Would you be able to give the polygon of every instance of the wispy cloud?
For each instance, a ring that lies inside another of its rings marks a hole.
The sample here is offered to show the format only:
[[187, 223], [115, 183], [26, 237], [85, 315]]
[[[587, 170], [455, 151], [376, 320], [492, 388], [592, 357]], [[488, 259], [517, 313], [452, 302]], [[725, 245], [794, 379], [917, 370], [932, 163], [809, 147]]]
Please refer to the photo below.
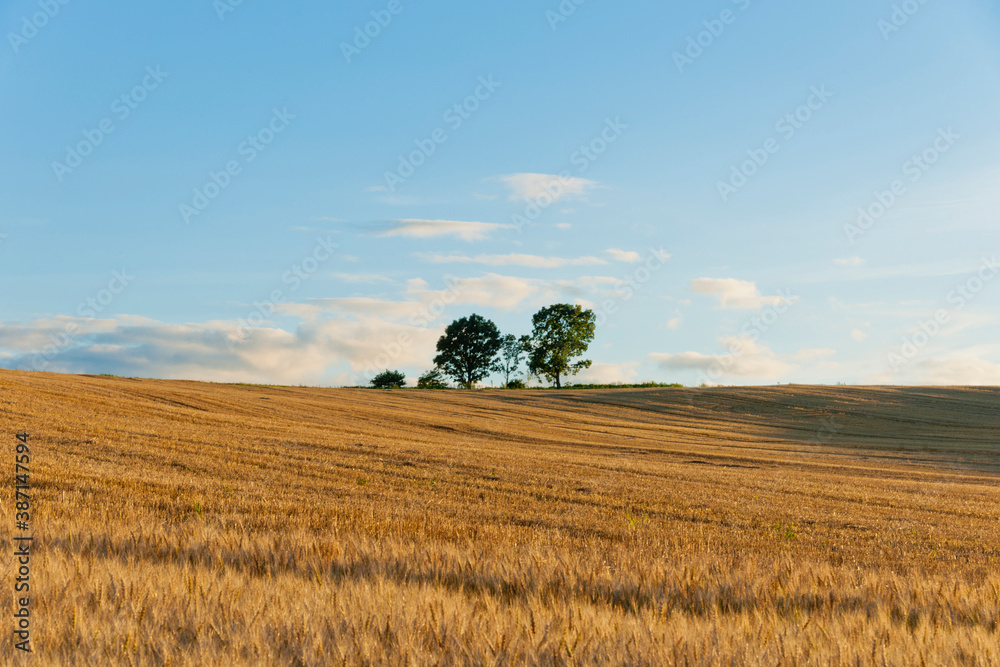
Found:
[[880, 384], [906, 384], [948, 386], [1000, 386], [1000, 364], [990, 360], [1000, 358], [1000, 345], [986, 344], [955, 350], [936, 350], [933, 357], [920, 360], [904, 366], [897, 372], [886, 372], [870, 376], [869, 381]]
[[753, 282], [733, 279], [721, 279], [701, 278], [691, 281], [691, 287], [696, 293], [715, 297], [719, 308], [726, 308], [748, 310], [759, 310], [768, 305], [778, 305], [795, 300], [781, 295], [775, 296], [763, 296]]
[[427, 261], [438, 264], [454, 263], [477, 264], [492, 266], [519, 266], [531, 268], [559, 268], [569, 266], [605, 265], [606, 261], [596, 257], [563, 258], [557, 257], [548, 257], [526, 254], [482, 255], [473, 256], [418, 253], [417, 256]]
[[509, 189], [509, 201], [533, 201], [545, 196], [551, 197], [553, 202], [569, 197], [578, 196], [584, 196], [589, 190], [600, 187], [598, 183], [584, 178], [535, 173], [517, 173], [495, 177]]
[[513, 225], [508, 225], [470, 221], [435, 220], [417, 219], [398, 219], [393, 221], [396, 226], [379, 234], [380, 237], [389, 237], [400, 236], [414, 238], [454, 237], [467, 241], [479, 241], [488, 239], [493, 232], [502, 229], [511, 229]]
[[837, 354], [836, 350], [829, 348], [805, 348], [790, 354], [779, 354], [747, 334], [718, 338], [729, 352], [725, 354], [708, 354], [692, 351], [680, 353], [656, 353], [648, 355], [648, 359], [666, 370], [681, 371], [700, 371], [713, 380], [724, 378], [737, 378], [743, 380], [775, 380], [783, 378], [796, 371], [804, 364], [812, 365], [816, 369], [832, 369], [839, 365], [825, 360]]
[[549, 281], [490, 273], [482, 276], [470, 278], [460, 278], [448, 277], [450, 290], [430, 289], [424, 280], [412, 280], [406, 291], [407, 297], [426, 303], [434, 301], [493, 308], [508, 311], [527, 303], [538, 305], [558, 298], [560, 294], [557, 286]]
[[626, 251], [615, 248], [608, 248], [605, 252], [616, 261], [628, 263], [638, 263], [642, 261], [642, 257], [638, 252], [632, 251]]
[[922, 384], [945, 385], [984, 386], [1000, 386], [1000, 364], [993, 363], [966, 352], [949, 353], [945, 358], [926, 360], [917, 364], [915, 371], [916, 379]]
[[391, 283], [392, 279], [386, 276], [374, 274], [360, 274], [334, 273], [332, 276], [344, 282], [355, 284], [366, 284]]
[[721, 370], [723, 375], [742, 378], [777, 379], [795, 370], [796, 366], [783, 360], [768, 347], [745, 337], [727, 337], [719, 340], [734, 352], [727, 354], [707, 354], [691, 351], [676, 354], [656, 353], [649, 355], [650, 360], [667, 370], [694, 370], [707, 372], [714, 368]]
[[639, 362], [607, 363], [594, 362], [590, 368], [582, 371], [571, 380], [575, 383], [592, 383], [597, 384], [620, 383], [628, 383], [635, 382], [638, 377]]

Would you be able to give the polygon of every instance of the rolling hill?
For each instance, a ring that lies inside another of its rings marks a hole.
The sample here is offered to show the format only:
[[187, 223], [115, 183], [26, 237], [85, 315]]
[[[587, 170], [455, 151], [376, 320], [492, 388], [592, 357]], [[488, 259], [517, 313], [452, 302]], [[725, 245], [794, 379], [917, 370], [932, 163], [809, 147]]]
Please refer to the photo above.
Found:
[[[37, 553], [31, 572], [34, 656], [46, 664], [835, 664], [1000, 664], [1000, 389], [805, 386], [537, 391], [389, 391], [250, 386], [0, 371], [0, 402], [12, 469], [15, 431], [30, 432], [33, 526]], [[0, 531], [9, 545], [15, 513], [13, 483], [4, 485]], [[0, 605], [14, 606], [9, 574]]]

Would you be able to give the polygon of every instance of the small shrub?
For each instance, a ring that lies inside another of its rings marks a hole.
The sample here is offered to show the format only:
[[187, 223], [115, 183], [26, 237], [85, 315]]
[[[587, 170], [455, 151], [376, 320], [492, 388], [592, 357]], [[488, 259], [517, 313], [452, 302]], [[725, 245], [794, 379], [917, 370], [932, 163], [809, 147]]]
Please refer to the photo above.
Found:
[[370, 382], [373, 387], [377, 389], [400, 388], [405, 387], [405, 374], [399, 371], [392, 371], [386, 370], [374, 377]]
[[781, 538], [790, 541], [797, 539], [797, 533], [794, 525], [790, 523], [786, 525], [780, 521], [777, 525], [773, 526], [773, 528]]
[[422, 374], [419, 378], [416, 386], [421, 389], [432, 389], [436, 390], [447, 389], [448, 385], [439, 369], [435, 368]]
[[526, 389], [527, 387], [524, 381], [520, 379], [515, 379], [509, 381], [506, 386], [507, 389]]
[[625, 515], [630, 529], [634, 530], [644, 528], [649, 522], [648, 514], [644, 514], [641, 518], [637, 515], [633, 515], [630, 511], [626, 510]]

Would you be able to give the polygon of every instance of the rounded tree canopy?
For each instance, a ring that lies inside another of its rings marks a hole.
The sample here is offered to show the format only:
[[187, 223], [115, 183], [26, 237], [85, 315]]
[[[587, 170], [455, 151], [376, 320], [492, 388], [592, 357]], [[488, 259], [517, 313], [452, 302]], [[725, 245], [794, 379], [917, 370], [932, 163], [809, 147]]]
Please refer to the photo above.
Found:
[[475, 383], [487, 377], [494, 367], [494, 359], [501, 346], [501, 333], [493, 322], [477, 314], [453, 321], [446, 329], [436, 345], [438, 353], [433, 362], [448, 376], [467, 388], [471, 388]]
[[571, 376], [592, 365], [590, 360], [571, 361], [573, 358], [584, 354], [595, 336], [596, 316], [592, 310], [585, 309], [578, 305], [556, 304], [539, 310], [533, 317], [533, 333], [531, 339], [531, 350], [529, 356], [529, 368], [533, 374], [544, 377], [560, 388], [563, 376]]

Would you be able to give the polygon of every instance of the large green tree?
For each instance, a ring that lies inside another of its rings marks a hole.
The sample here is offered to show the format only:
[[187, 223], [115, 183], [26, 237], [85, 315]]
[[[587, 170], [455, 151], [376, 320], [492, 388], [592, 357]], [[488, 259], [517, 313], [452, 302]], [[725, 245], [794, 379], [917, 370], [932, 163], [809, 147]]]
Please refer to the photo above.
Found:
[[494, 359], [501, 346], [501, 334], [493, 322], [476, 314], [454, 321], [448, 326], [436, 345], [438, 353], [433, 362], [447, 375], [466, 388], [471, 388], [477, 382], [487, 377], [494, 367]]
[[596, 316], [592, 310], [567, 304], [556, 304], [539, 310], [533, 317], [533, 330], [529, 355], [529, 369], [534, 375], [543, 377], [560, 388], [562, 377], [574, 375], [593, 364], [590, 360], [572, 361], [574, 357], [583, 356], [595, 335]]

